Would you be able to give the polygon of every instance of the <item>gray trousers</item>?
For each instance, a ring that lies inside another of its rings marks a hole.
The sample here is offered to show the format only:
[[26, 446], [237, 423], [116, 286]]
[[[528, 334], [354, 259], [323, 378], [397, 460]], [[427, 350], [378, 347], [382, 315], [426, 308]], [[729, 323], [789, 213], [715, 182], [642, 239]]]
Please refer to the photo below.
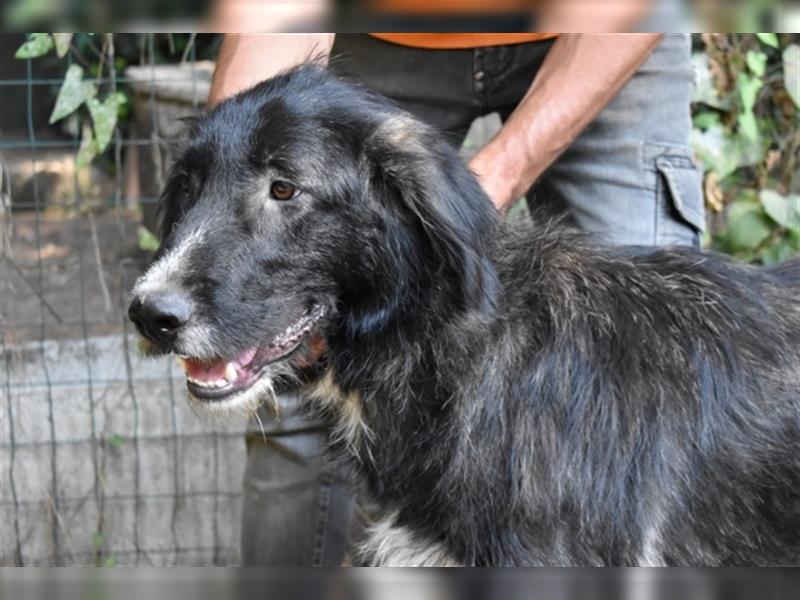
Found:
[[[689, 143], [691, 127], [690, 104], [693, 82], [688, 35], [668, 35], [623, 89], [562, 156], [541, 177], [527, 199], [534, 204], [549, 203], [558, 211], [567, 210], [580, 226], [605, 243], [651, 245], [698, 244], [705, 223], [699, 171], [695, 168]], [[266, 430], [265, 440], [254, 423], [248, 438], [248, 457], [244, 480], [244, 508], [242, 530], [242, 560], [244, 565], [299, 566], [340, 565], [347, 552], [355, 507], [354, 496], [339, 467], [325, 457], [326, 427], [303, 416], [296, 394], [281, 397], [281, 419], [277, 421], [266, 407], [260, 416]], [[363, 35], [337, 34], [330, 67], [350, 75], [395, 100], [401, 106], [441, 130], [460, 146], [474, 118], [495, 112], [504, 120], [514, 109], [532, 82], [552, 43], [546, 42], [464, 50], [423, 50], [390, 44]]]

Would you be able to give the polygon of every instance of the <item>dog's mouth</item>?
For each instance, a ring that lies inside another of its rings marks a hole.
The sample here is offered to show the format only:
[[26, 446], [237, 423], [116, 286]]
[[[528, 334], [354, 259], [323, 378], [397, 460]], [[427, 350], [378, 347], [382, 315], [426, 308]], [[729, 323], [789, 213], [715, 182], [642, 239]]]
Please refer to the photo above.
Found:
[[188, 390], [197, 400], [208, 401], [220, 400], [249, 389], [264, 375], [267, 366], [287, 356], [296, 350], [311, 332], [326, 312], [324, 306], [315, 305], [300, 318], [265, 345], [251, 348], [228, 360], [223, 359], [210, 361], [183, 356], [177, 357], [185, 371]]

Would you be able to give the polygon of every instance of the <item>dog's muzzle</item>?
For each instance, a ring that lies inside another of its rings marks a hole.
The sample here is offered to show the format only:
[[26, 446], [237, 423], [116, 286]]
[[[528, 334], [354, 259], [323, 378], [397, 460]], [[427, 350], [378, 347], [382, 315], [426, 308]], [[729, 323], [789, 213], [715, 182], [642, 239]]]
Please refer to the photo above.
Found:
[[193, 311], [192, 300], [177, 292], [164, 292], [155, 294], [150, 294], [145, 297], [136, 296], [131, 303], [128, 312], [129, 317], [141, 335], [151, 342], [161, 347], [168, 348], [173, 345], [181, 328], [189, 321]]

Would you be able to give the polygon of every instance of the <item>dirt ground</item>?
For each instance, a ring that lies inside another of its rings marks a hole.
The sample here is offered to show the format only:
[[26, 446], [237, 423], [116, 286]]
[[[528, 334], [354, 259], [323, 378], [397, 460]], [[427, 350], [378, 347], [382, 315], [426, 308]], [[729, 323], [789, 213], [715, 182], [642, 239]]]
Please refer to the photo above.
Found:
[[61, 339], [113, 333], [121, 330], [130, 289], [136, 277], [147, 263], [149, 254], [139, 248], [137, 234], [138, 216], [111, 208], [75, 215], [46, 210], [37, 217], [37, 212], [28, 210], [7, 211], [0, 213], [0, 225], [2, 229], [2, 275], [0, 279], [0, 315], [5, 343], [10, 344], [39, 339]]

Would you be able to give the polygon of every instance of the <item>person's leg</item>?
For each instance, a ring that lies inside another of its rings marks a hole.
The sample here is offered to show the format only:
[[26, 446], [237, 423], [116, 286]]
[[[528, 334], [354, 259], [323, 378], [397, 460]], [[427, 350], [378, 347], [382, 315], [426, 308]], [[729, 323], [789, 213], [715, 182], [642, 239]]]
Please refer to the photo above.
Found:
[[473, 120], [480, 115], [480, 103], [473, 90], [473, 50], [429, 50], [403, 46], [383, 41], [364, 34], [337, 34], [331, 55], [330, 68], [338, 73], [348, 76], [393, 100], [396, 104], [445, 134], [452, 143], [459, 146]]
[[241, 544], [242, 564], [246, 566], [340, 566], [348, 551], [350, 526], [354, 500], [344, 470], [326, 455], [328, 432], [324, 425], [309, 418], [300, 408], [301, 399], [295, 394], [282, 394], [280, 398], [281, 411], [277, 419], [268, 406], [261, 407], [258, 419], [251, 422], [247, 435], [247, 461], [244, 479]]
[[691, 131], [690, 102], [693, 84], [689, 36], [668, 35], [616, 97], [585, 130], [563, 155], [546, 171], [533, 190], [532, 205], [551, 202], [568, 206], [571, 214], [580, 226], [604, 242], [616, 244], [667, 245], [672, 244], [699, 245], [701, 233], [705, 225], [700, 172], [693, 163], [690, 136]]

